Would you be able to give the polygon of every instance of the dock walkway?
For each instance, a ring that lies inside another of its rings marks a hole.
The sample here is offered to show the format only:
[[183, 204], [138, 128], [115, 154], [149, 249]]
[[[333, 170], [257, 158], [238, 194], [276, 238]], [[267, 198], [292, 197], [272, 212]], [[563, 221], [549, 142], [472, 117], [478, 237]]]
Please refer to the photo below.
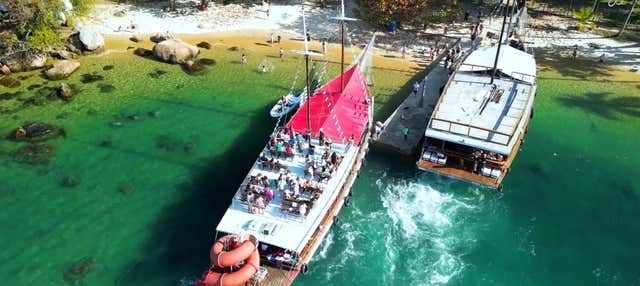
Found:
[[[418, 151], [419, 143], [423, 137], [429, 119], [440, 96], [439, 91], [440, 87], [444, 85], [448, 79], [447, 72], [443, 65], [442, 60], [433, 66], [431, 70], [420, 84], [420, 88], [417, 94], [411, 93], [384, 123], [384, 127], [382, 132], [375, 145], [406, 156], [410, 156], [414, 154]], [[404, 134], [405, 127], [409, 129], [408, 135], [405, 141]]]

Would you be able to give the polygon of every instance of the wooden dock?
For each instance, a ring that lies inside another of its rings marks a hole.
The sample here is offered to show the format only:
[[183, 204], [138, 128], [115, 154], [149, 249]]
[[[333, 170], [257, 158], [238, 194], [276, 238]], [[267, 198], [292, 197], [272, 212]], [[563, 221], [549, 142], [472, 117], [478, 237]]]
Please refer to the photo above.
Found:
[[[420, 88], [417, 94], [411, 93], [406, 98], [388, 119], [384, 123], [384, 127], [380, 137], [376, 141], [375, 145], [381, 148], [407, 156], [411, 156], [415, 154], [419, 151], [419, 144], [423, 138], [427, 123], [432, 114], [440, 95], [439, 90], [446, 82], [448, 78], [446, 69], [444, 67], [440, 56], [439, 60], [434, 62], [430, 71], [420, 84]], [[409, 129], [407, 138], [405, 140], [404, 133], [405, 128]]]

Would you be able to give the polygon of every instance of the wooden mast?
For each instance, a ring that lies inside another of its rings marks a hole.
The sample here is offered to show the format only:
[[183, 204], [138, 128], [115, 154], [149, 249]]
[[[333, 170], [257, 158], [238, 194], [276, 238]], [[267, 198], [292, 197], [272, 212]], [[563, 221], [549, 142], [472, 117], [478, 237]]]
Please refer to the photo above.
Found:
[[[505, 9], [501, 31], [498, 43], [497, 51], [494, 62], [491, 80], [489, 84], [493, 84], [497, 71], [497, 67], [499, 56], [500, 50], [501, 48], [504, 31], [505, 26], [508, 12]], [[506, 5], [508, 10], [508, 8], [511, 0], [507, 0], [507, 4]]]
[[311, 93], [309, 75], [309, 57], [308, 42], [306, 28], [306, 23], [304, 11], [304, 2], [302, 6], [303, 33], [304, 41], [305, 70], [306, 84], [306, 90], [307, 112], [307, 126], [308, 142], [311, 146], [311, 141], [310, 110], [310, 101]]
[[357, 20], [353, 18], [349, 18], [345, 17], [345, 9], [344, 0], [342, 0], [341, 3], [341, 14], [337, 17], [332, 17], [331, 19], [339, 20], [341, 23], [341, 62], [340, 85], [340, 92], [343, 92], [344, 88], [344, 59], [345, 41], [346, 25], [346, 21], [353, 21]]

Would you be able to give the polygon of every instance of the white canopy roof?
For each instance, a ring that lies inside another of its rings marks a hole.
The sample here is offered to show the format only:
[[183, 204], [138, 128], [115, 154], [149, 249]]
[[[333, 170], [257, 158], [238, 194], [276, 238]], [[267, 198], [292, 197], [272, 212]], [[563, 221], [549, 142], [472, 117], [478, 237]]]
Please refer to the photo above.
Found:
[[[501, 48], [497, 66], [497, 69], [503, 73], [513, 78], [530, 83], [534, 83], [536, 76], [536, 63], [533, 56], [517, 49], [503, 44]], [[497, 52], [497, 46], [479, 48], [474, 51], [468, 56], [460, 67], [458, 71], [476, 71], [491, 70], [494, 64], [495, 56]]]

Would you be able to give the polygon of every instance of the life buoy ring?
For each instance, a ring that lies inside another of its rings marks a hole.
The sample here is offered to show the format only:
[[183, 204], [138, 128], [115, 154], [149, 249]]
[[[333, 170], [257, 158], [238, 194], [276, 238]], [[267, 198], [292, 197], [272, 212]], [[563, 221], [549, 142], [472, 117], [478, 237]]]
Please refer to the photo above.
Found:
[[247, 239], [234, 249], [229, 251], [225, 251], [224, 248], [229, 245], [239, 243], [240, 238], [235, 235], [226, 235], [217, 240], [212, 247], [210, 252], [211, 264], [220, 267], [227, 267], [236, 265], [250, 257], [253, 251], [257, 249], [257, 241], [255, 239]]
[[[234, 235], [227, 235], [217, 240], [212, 247], [211, 252], [211, 267], [202, 280], [196, 280], [196, 285], [217, 286], [232, 286], [243, 285], [248, 281], [259, 271], [260, 259], [259, 253], [257, 247], [258, 242], [256, 238], [252, 236], [244, 238]], [[221, 269], [236, 265], [244, 262], [244, 264], [236, 270], [232, 272], [228, 272]], [[236, 248], [226, 251], [229, 246]]]

